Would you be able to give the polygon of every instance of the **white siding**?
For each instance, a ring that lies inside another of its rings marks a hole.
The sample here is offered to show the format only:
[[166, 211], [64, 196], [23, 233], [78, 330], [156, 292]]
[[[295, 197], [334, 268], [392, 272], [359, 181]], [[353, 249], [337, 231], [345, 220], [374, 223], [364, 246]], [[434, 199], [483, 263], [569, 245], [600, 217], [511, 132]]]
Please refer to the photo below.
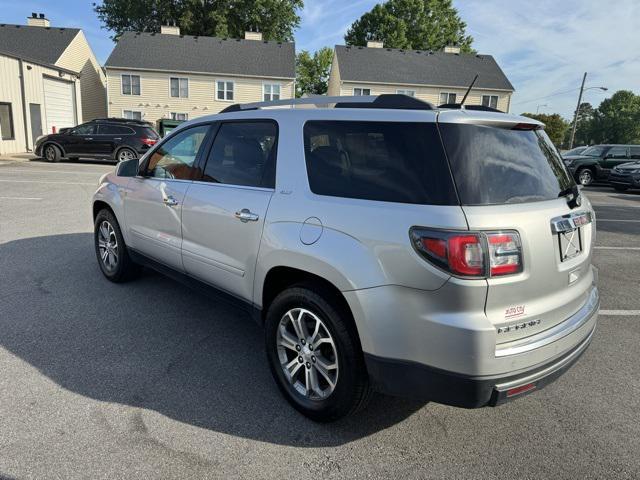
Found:
[[58, 131], [62, 128], [75, 126], [75, 95], [73, 83], [67, 81], [45, 77], [43, 80], [44, 84], [45, 126], [45, 132], [49, 132]]

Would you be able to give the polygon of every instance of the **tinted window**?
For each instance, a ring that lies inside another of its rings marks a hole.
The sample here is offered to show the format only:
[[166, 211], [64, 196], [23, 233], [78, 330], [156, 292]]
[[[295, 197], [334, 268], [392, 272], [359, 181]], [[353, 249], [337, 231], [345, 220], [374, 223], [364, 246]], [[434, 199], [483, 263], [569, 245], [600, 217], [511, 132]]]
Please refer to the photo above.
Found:
[[607, 153], [607, 158], [620, 159], [626, 159], [627, 157], [627, 151], [626, 147], [612, 147]]
[[630, 158], [633, 159], [640, 159], [640, 146], [631, 146], [630, 149]]
[[95, 125], [93, 124], [84, 124], [79, 126], [78, 126], [73, 129], [72, 132], [75, 135], [93, 135], [95, 132]]
[[305, 124], [304, 131], [305, 156], [310, 187], [315, 194], [352, 198], [418, 204], [455, 204], [456, 200], [451, 178], [435, 124], [429, 123], [330, 121], [310, 121]]
[[475, 205], [517, 203], [546, 200], [557, 198], [560, 192], [574, 184], [559, 155], [543, 130], [514, 130], [472, 125], [452, 124], [441, 124], [440, 128], [446, 152], [449, 159], [461, 202], [465, 205]]
[[216, 136], [204, 170], [203, 180], [212, 182], [236, 185], [273, 188], [275, 183], [276, 144], [277, 138], [277, 126], [273, 121], [254, 122], [223, 123]]
[[98, 125], [98, 133], [105, 135], [127, 135], [135, 133], [131, 128], [123, 126], [117, 125]]
[[156, 149], [150, 158], [146, 171], [146, 175], [151, 177], [177, 179], [191, 179], [194, 171], [194, 165], [198, 152], [209, 129], [209, 125], [202, 125], [181, 131], [166, 141]]
[[598, 146], [594, 146], [588, 148], [583, 151], [581, 155], [597, 157], [601, 157], [607, 149], [609, 147]]
[[149, 127], [144, 127], [140, 129], [140, 131], [146, 138], [157, 139], [159, 138], [159, 136], [155, 130], [153, 128]]

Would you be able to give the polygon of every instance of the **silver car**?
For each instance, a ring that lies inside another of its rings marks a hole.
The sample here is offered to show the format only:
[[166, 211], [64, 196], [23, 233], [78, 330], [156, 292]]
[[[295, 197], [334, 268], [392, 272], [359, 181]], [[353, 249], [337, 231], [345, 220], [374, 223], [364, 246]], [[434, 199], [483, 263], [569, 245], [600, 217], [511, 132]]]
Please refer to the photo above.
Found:
[[318, 98], [232, 106], [219, 114], [184, 123], [140, 159], [121, 163], [115, 172], [104, 176], [93, 199], [96, 256], [103, 274], [116, 283], [132, 278], [144, 264], [247, 309], [264, 328], [267, 359], [278, 387], [295, 408], [316, 421], [331, 421], [359, 410], [373, 390], [395, 395], [406, 395], [467, 408], [494, 406], [539, 389], [565, 372], [587, 348], [595, 329], [599, 304], [596, 270], [591, 263], [595, 234], [595, 214], [564, 166], [539, 121], [480, 108], [438, 109], [411, 97], [384, 95], [377, 97], [322, 97], [323, 108], [270, 108], [317, 102]]

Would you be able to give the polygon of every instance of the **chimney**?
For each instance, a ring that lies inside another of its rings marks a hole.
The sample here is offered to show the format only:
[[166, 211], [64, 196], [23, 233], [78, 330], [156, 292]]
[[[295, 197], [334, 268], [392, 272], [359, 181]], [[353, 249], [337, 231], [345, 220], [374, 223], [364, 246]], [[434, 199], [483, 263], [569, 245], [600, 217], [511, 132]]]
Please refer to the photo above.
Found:
[[368, 41], [367, 42], [367, 48], [383, 48], [383, 42], [370, 40]]
[[161, 34], [172, 35], [180, 35], [180, 30], [179, 26], [177, 26], [175, 21], [174, 21], [170, 23], [172, 24], [162, 25], [161, 28]]
[[50, 21], [46, 18], [44, 14], [42, 13], [36, 14], [38, 13], [33, 12], [30, 17], [27, 18], [27, 25], [31, 26], [48, 27], [50, 26]]
[[263, 37], [261, 32], [245, 31], [245, 37], [243, 37], [247, 40], [253, 40], [262, 41]]
[[448, 53], [459, 54], [460, 52], [460, 47], [455, 45], [448, 45], [443, 48], [444, 53]]

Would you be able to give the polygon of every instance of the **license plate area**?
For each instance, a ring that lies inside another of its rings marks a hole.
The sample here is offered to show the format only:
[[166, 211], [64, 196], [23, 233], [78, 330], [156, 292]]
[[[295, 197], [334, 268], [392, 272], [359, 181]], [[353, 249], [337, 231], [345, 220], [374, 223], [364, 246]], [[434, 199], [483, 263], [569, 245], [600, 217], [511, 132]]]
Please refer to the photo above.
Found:
[[582, 233], [581, 228], [577, 228], [557, 233], [560, 257], [560, 261], [563, 262], [571, 259], [579, 255], [583, 251], [582, 242]]

